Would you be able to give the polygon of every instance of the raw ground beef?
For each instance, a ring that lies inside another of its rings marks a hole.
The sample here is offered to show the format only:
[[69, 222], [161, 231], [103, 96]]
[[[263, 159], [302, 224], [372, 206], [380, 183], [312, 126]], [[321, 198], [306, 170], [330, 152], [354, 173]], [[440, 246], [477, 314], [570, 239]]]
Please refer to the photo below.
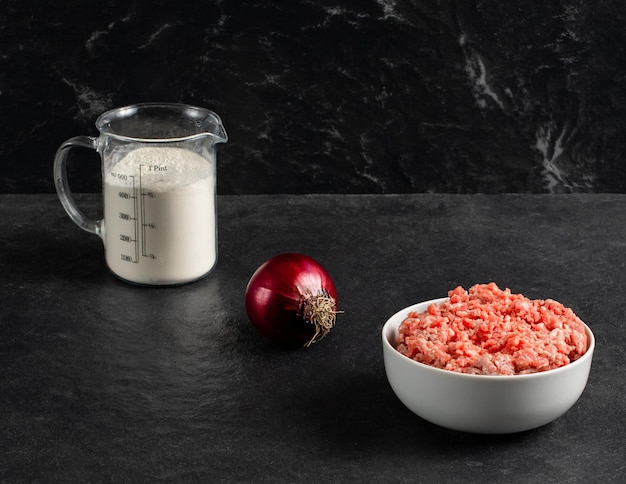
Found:
[[411, 312], [400, 325], [397, 349], [401, 353], [419, 362], [443, 369], [464, 373], [490, 375], [509, 375], [534, 373], [561, 367], [581, 357], [587, 350], [587, 337], [583, 323], [570, 309], [553, 300], [531, 300], [520, 294], [512, 294], [509, 289], [501, 290], [494, 282], [487, 284], [477, 284], [466, 291], [460, 286], [449, 292], [447, 300], [439, 304], [432, 304], [422, 313]]

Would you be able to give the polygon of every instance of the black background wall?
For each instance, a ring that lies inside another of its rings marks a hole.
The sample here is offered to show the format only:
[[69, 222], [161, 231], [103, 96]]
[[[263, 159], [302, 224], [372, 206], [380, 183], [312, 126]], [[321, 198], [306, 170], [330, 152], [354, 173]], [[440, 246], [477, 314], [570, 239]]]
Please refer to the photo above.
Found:
[[[0, 0], [0, 193], [54, 192], [51, 170], [55, 150], [62, 141], [78, 134], [95, 135], [94, 119], [106, 109], [143, 101], [185, 102], [210, 108], [222, 116], [231, 141], [218, 149], [219, 192], [223, 194], [255, 193], [548, 192], [626, 192], [626, 148], [622, 128], [626, 120], [626, 4], [621, 1], [550, 0], [518, 2], [446, 0], [218, 0], [183, 2], [137, 0], [71, 1]], [[72, 163], [72, 184], [75, 191], [98, 191], [100, 185], [96, 153], [80, 153]]]

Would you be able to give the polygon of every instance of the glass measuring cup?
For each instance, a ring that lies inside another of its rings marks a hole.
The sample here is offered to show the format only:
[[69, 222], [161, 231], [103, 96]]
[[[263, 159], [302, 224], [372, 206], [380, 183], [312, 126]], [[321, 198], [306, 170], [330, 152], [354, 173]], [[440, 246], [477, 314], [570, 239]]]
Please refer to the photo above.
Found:
[[[207, 109], [182, 104], [160, 103], [144, 103], [114, 109], [99, 116], [96, 121], [100, 137], [77, 136], [66, 141], [57, 150], [54, 162], [54, 180], [59, 199], [71, 219], [83, 230], [98, 235], [103, 242], [107, 266], [117, 277], [130, 282], [149, 285], [173, 285], [187, 283], [203, 277], [211, 271], [217, 261], [216, 190], [216, 144], [226, 142], [228, 138], [220, 117]], [[67, 177], [67, 162], [69, 150], [75, 147], [91, 148], [100, 153], [103, 185], [103, 219], [93, 220], [83, 214], [72, 196]]]

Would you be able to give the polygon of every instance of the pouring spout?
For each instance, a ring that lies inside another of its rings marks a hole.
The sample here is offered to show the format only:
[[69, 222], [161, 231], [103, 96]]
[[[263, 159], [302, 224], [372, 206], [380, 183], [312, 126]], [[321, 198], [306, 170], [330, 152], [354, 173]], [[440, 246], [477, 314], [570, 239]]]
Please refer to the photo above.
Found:
[[228, 139], [228, 136], [224, 127], [220, 120], [219, 124], [216, 126], [216, 130], [212, 134], [214, 138], [214, 144], [223, 143], [227, 143]]
[[226, 143], [228, 140], [228, 136], [222, 121], [220, 117], [215, 113], [207, 110], [207, 115], [202, 124], [204, 125], [206, 135], [212, 137], [212, 144]]

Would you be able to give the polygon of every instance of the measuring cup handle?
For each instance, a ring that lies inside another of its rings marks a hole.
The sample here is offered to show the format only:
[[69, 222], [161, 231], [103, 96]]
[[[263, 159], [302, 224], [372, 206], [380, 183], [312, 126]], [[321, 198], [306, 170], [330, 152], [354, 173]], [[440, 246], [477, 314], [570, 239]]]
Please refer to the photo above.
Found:
[[97, 150], [97, 138], [85, 136], [79, 136], [68, 139], [58, 149], [55, 156], [54, 165], [54, 180], [57, 193], [60, 200], [65, 210], [75, 224], [87, 232], [93, 233], [103, 238], [102, 227], [102, 220], [93, 220], [84, 215], [82, 211], [78, 208], [72, 195], [67, 178], [67, 158], [70, 149], [76, 147], [88, 148]]

